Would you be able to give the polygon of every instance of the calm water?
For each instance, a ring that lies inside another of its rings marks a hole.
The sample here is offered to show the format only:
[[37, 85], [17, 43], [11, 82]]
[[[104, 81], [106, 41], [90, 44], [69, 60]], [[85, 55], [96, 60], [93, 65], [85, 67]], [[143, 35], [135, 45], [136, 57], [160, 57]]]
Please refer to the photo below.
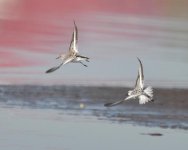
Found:
[[[13, 86], [9, 85], [7, 86], [0, 86], [0, 147], [4, 150], [18, 150], [22, 149], [33, 150], [94, 150], [98, 149], [109, 150], [115, 150], [113, 149], [124, 150], [125, 148], [132, 149], [143, 149], [147, 150], [152, 149], [157, 150], [167, 148], [173, 150], [181, 149], [182, 150], [186, 150], [188, 145], [187, 141], [188, 135], [188, 118], [187, 103], [182, 101], [186, 95], [177, 99], [173, 94], [173, 98], [166, 93], [162, 89], [162, 92], [156, 92], [156, 102], [143, 105], [139, 105], [137, 100], [132, 104], [128, 102], [123, 105], [111, 108], [105, 108], [104, 103], [117, 99], [123, 98], [124, 94], [125, 88], [96, 87], [54, 86]], [[82, 103], [85, 107], [81, 107]], [[182, 93], [187, 93], [186, 90]], [[179, 92], [184, 90], [178, 90]]]
[[[80, 117], [63, 114], [63, 111], [43, 109], [21, 109], [13, 108], [9, 109], [5, 108], [0, 108], [0, 121], [1, 119], [0, 128], [1, 135], [0, 138], [0, 145], [1, 149], [6, 150], [18, 150], [22, 149], [33, 150], [78, 150], [94, 150], [98, 149], [111, 150], [117, 149], [120, 150], [124, 150], [125, 148], [132, 149], [145, 149], [147, 150], [152, 149], [156, 150], [160, 149], [164, 149], [178, 150], [176, 149], [186, 150], [188, 145], [187, 141], [188, 135], [187, 131], [167, 129], [142, 127], [124, 124], [118, 124], [107, 121], [98, 120], [96, 117]], [[157, 133], [163, 136], [150, 136], [151, 133]]]
[[[0, 84], [80, 84], [99, 85], [104, 84], [109, 85], [128, 86], [132, 86], [137, 75], [138, 63], [136, 57], [140, 57], [143, 62], [146, 80], [147, 83], [154, 86], [167, 87], [187, 87], [188, 79], [188, 49], [188, 13], [187, 8], [188, 2], [184, 0], [168, 0], [163, 3], [158, 0], [145, 0], [141, 2], [138, 0], [118, 0], [100, 1], [84, 0], [72, 1], [58, 0], [54, 1], [48, 0], [30, 0], [26, 1], [18, 0], [0, 0], [0, 47]], [[85, 68], [79, 64], [70, 64], [50, 75], [43, 73], [49, 68], [60, 63], [54, 58], [62, 52], [66, 52], [68, 48], [73, 28], [73, 18], [76, 22], [79, 30], [79, 47], [81, 54], [91, 57], [91, 61], [88, 68]]]

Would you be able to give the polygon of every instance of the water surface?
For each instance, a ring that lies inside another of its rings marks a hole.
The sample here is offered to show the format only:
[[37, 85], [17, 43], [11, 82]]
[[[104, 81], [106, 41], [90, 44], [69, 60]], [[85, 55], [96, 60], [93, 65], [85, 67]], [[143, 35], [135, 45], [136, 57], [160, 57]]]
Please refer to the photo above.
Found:
[[[72, 150], [76, 149], [79, 150], [88, 149], [92, 150], [101, 149], [115, 150], [113, 149], [124, 150], [125, 148], [132, 149], [152, 149], [156, 150], [165, 148], [173, 150], [179, 149], [186, 150], [187, 146], [187, 141], [188, 135], [187, 131], [174, 130], [170, 129], [163, 129], [155, 127], [151, 128], [146, 127], [142, 127], [125, 124], [110, 123], [109, 121], [103, 121], [99, 120], [95, 117], [80, 117], [68, 115], [68, 116], [63, 114], [62, 111], [54, 110], [28, 109], [18, 109], [14, 108], [10, 109], [4, 108], [0, 108], [0, 117], [1, 121], [0, 128], [1, 135], [0, 138], [0, 147], [5, 150], [11, 150], [13, 149], [18, 150], [22, 149], [35, 150]], [[154, 136], [146, 135], [153, 133], [159, 133], [163, 136]]]

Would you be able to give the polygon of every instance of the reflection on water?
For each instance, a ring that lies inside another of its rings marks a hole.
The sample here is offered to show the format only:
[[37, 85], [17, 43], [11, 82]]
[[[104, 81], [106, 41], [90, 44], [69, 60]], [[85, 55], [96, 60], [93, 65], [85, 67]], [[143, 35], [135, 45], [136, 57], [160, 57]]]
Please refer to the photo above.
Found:
[[[124, 150], [125, 148], [132, 149], [144, 149], [148, 150], [151, 149], [156, 150], [166, 148], [173, 150], [179, 149], [186, 150], [187, 146], [187, 139], [188, 135], [187, 131], [182, 131], [169, 129], [151, 128], [135, 126], [124, 124], [117, 124], [106, 121], [99, 120], [94, 117], [80, 117], [62, 114], [60, 110], [50, 110], [32, 109], [0, 108], [0, 121], [1, 119], [0, 130], [1, 134], [0, 139], [1, 139], [0, 146], [3, 149], [9, 150], [16, 149], [14, 150], [24, 149], [31, 150], [35, 149], [36, 150], [60, 150], [64, 149], [75, 150], [83, 150], [87, 149], [92, 150], [100, 149], [109, 150], [115, 150], [113, 149]], [[146, 135], [154, 133], [163, 134], [163, 136], [152, 136]]]
[[[132, 86], [136, 77], [138, 65], [136, 58], [138, 55], [143, 62], [147, 83], [156, 86], [187, 87], [188, 79], [187, 77], [188, 73], [187, 67], [188, 61], [188, 43], [187, 45], [188, 38], [187, 1], [169, 0], [162, 3], [157, 0], [145, 0], [141, 2], [137, 0], [126, 1], [122, 0], [111, 0], [107, 3], [104, 1], [93, 1], [79, 0], [75, 2], [75, 7], [72, 6], [72, 2], [62, 1], [58, 0], [55, 2], [49, 0], [45, 1], [29, 0], [27, 2], [19, 0], [2, 0], [0, 10], [0, 64], [1, 68], [0, 70], [1, 76], [0, 83], [7, 84], [80, 84], [115, 85]], [[88, 68], [84, 68], [78, 64], [70, 64], [52, 74], [48, 75], [44, 74], [45, 70], [52, 66], [61, 63], [55, 60], [56, 56], [68, 49], [69, 44], [73, 28], [73, 19], [75, 19], [79, 30], [79, 48], [82, 54], [92, 57]]]

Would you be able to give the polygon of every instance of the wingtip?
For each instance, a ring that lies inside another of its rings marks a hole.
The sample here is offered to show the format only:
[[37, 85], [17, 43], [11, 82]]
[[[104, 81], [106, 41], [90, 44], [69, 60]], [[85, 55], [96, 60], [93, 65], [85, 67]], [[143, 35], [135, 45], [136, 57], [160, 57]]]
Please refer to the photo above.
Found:
[[141, 61], [139, 57], [138, 58], [137, 56], [138, 61], [142, 62]]
[[76, 26], [75, 20], [73, 19], [74, 26]]
[[112, 103], [107, 103], [103, 105], [106, 107], [111, 107]]
[[46, 74], [51, 73], [57, 69], [52, 68], [48, 70], [44, 73], [48, 73]]
[[44, 72], [47, 74], [50, 73], [50, 70], [48, 70]]
[[138, 61], [139, 61], [140, 65], [142, 65], [142, 61], [137, 57]]

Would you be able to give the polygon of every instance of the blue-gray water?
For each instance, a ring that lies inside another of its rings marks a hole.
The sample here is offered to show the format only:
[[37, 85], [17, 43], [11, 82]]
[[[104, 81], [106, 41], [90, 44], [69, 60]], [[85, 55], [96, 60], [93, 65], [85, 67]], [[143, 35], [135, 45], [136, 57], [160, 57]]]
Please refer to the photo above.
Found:
[[[1, 121], [0, 126], [0, 133], [1, 131], [0, 140], [1, 140], [0, 145], [1, 149], [6, 150], [19, 150], [21, 149], [34, 150], [90, 150], [105, 149], [112, 150], [116, 149], [120, 150], [129, 149], [144, 149], [148, 150], [151, 149], [155, 150], [162, 149], [169, 149], [174, 150], [178, 149], [185, 150], [187, 149], [187, 139], [188, 135], [187, 131], [183, 131], [175, 129], [163, 129], [156, 127], [151, 128], [145, 127], [135, 126], [127, 124], [122, 124], [112, 123], [108, 121], [99, 120], [95, 117], [79, 117], [70, 115], [62, 114], [63, 110], [55, 110], [33, 109], [18, 109], [14, 108], [10, 109], [4, 108], [0, 108], [0, 117]], [[149, 133], [159, 133], [163, 136], [154, 136], [146, 135]]]
[[188, 121], [187, 110], [188, 104], [187, 100], [188, 93], [186, 89], [154, 89], [154, 103], [148, 103], [145, 105], [139, 105], [137, 100], [131, 100], [126, 102], [121, 105], [115, 107], [109, 108], [104, 107], [104, 103], [112, 102], [118, 100], [124, 99], [129, 88], [115, 87], [100, 87], [78, 86], [32, 86], [28, 85], [22, 86], [23, 85], [12, 86], [8, 86], [0, 86], [0, 98], [1, 106], [5, 108], [14, 108], [47, 109], [53, 109], [62, 110], [63, 113], [67, 115], [84, 116], [93, 116], [97, 117], [102, 120], [108, 120], [116, 122], [139, 124], [139, 125], [156, 126], [166, 128], [173, 128], [188, 129]]
[[65, 86], [23, 86], [0, 86], [0, 133], [0, 147], [4, 150], [18, 150], [22, 149], [35, 150], [60, 150], [64, 149], [73, 150], [75, 149], [80, 150], [91, 149], [89, 150], [104, 149], [112, 150], [117, 149], [122, 150], [126, 148], [131, 149], [153, 149], [155, 150], [167, 148], [173, 150], [179, 149], [186, 150], [187, 147], [188, 127], [188, 117], [187, 106], [188, 104], [186, 100], [187, 94], [187, 90], [181, 89], [155, 89], [155, 102], [144, 105], [139, 105], [137, 100], [127, 102], [119, 106], [108, 108], [104, 107], [104, 103], [123, 98], [128, 88], [114, 87], [97, 87]]

